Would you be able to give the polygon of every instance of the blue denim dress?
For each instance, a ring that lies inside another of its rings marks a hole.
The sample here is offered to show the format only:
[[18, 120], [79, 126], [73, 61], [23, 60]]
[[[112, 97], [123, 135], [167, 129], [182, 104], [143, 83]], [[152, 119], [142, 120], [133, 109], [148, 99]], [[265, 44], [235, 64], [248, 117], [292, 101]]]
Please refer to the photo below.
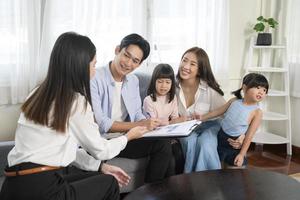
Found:
[[190, 136], [180, 139], [181, 144], [185, 155], [185, 163], [184, 172], [189, 173], [195, 171], [200, 171], [216, 169], [221, 169], [221, 165], [217, 149], [217, 135], [220, 128], [220, 120], [214, 120], [210, 121], [204, 122], [193, 132], [192, 132]]

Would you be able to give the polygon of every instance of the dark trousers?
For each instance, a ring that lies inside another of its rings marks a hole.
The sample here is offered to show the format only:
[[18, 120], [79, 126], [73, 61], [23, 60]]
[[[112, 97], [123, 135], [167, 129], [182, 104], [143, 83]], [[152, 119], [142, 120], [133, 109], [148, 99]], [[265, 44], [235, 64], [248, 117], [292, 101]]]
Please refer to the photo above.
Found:
[[[59, 170], [53, 170], [34, 174], [10, 177], [6, 177], [1, 190], [0, 195], [0, 200], [98, 200], [102, 199], [109, 200], [115, 200], [119, 199], [119, 187], [117, 181], [113, 176], [101, 174], [98, 172], [86, 172], [65, 174], [65, 169], [61, 169]], [[29, 163], [24, 163], [6, 169], [6, 171], [13, 171], [32, 168], [40, 165]]]
[[172, 149], [170, 140], [166, 139], [140, 139], [136, 140], [133, 140], [129, 142], [124, 150], [120, 152], [119, 157], [134, 159], [146, 157], [149, 157], [149, 161], [146, 170], [145, 179], [144, 182], [149, 183], [161, 180], [166, 177], [173, 175], [175, 172], [174, 165], [172, 165]]
[[[235, 166], [234, 165], [234, 161], [235, 157], [239, 154], [240, 150], [241, 149], [235, 149], [231, 146], [227, 140], [230, 138], [232, 139], [236, 139], [239, 137], [234, 137], [230, 136], [224, 132], [222, 128], [219, 130], [217, 138], [218, 138], [218, 152], [221, 163], [222, 161], [229, 165]], [[245, 157], [244, 160], [243, 165], [247, 165], [247, 161]]]

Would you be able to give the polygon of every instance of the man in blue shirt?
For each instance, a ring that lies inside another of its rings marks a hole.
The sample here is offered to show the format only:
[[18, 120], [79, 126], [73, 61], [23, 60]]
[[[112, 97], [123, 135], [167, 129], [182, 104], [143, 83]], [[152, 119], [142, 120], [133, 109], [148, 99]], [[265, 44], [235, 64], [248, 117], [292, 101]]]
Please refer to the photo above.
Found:
[[[146, 119], [141, 110], [141, 101], [139, 91], [139, 82], [137, 77], [133, 74], [128, 74], [138, 68], [143, 61], [147, 58], [150, 52], [150, 45], [144, 38], [137, 34], [130, 34], [123, 38], [120, 44], [116, 47], [114, 59], [107, 65], [96, 70], [96, 74], [91, 81], [91, 92], [93, 108], [95, 118], [100, 130], [100, 134], [108, 134], [114, 132], [126, 132], [132, 128], [138, 126], [145, 126], [151, 131], [159, 125], [159, 119]], [[119, 155], [119, 157], [132, 158], [139, 158], [149, 156], [149, 162], [146, 171], [145, 182], [153, 182], [162, 179], [167, 176], [169, 172], [168, 168], [171, 162], [172, 154], [171, 145], [169, 140], [152, 140], [140, 140], [130, 141], [126, 147]]]

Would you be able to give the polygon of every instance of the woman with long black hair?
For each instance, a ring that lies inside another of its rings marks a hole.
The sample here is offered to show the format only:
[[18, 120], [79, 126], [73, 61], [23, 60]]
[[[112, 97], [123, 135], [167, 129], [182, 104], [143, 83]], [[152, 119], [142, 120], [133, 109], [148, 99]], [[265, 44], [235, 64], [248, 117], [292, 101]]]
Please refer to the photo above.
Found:
[[[100, 137], [98, 126], [94, 121], [93, 113], [91, 108], [90, 79], [94, 74], [94, 69], [96, 61], [96, 48], [89, 38], [72, 32], [67, 32], [58, 37], [51, 54], [47, 78], [29, 96], [21, 108], [22, 112], [19, 119], [15, 137], [15, 146], [8, 155], [8, 165], [5, 171], [6, 177], [0, 195], [0, 200], [14, 200], [73, 199], [79, 200], [110, 199], [119, 199], [119, 185], [127, 185], [130, 177], [120, 168], [100, 162], [112, 158], [125, 148], [128, 141], [142, 136], [146, 131], [146, 127], [137, 127], [130, 130], [126, 135], [109, 140]], [[65, 171], [70, 164], [91, 172], [64, 175]], [[97, 159], [99, 163], [89, 162], [93, 157]]]

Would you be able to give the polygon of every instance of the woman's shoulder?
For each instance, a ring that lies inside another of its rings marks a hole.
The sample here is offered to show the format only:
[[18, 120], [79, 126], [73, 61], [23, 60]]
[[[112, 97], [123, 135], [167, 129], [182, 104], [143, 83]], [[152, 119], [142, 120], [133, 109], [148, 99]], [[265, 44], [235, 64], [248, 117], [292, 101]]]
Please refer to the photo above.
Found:
[[85, 96], [79, 93], [76, 93], [74, 99], [72, 107], [72, 110], [71, 115], [75, 115], [73, 114], [80, 112], [92, 111], [90, 104], [87, 101]]
[[218, 92], [211, 87], [210, 87], [206, 81], [202, 80], [200, 80], [199, 85], [199, 89], [205, 90], [210, 93], [213, 94], [220, 94]]

